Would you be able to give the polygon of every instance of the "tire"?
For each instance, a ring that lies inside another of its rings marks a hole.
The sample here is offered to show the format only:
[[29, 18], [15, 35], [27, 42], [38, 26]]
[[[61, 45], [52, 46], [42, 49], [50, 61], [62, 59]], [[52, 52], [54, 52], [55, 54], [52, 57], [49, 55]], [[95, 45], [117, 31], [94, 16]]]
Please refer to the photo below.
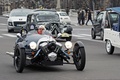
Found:
[[65, 39], [67, 40], [65, 41], [71, 41], [72, 37], [72, 32], [67, 33], [71, 35]]
[[25, 50], [24, 49], [20, 49], [20, 48], [16, 46], [15, 52], [14, 55], [14, 66], [16, 70], [18, 73], [22, 73], [25, 66], [26, 61], [25, 54]]
[[103, 29], [100, 33], [101, 40], [103, 40], [104, 36], [104, 32]]
[[14, 30], [9, 30], [8, 28], [8, 33], [10, 33]]
[[110, 41], [111, 40], [107, 40], [105, 45], [106, 51], [109, 55], [112, 55], [114, 51], [114, 45], [113, 47]]
[[96, 37], [94, 29], [91, 29], [91, 35], [92, 39], [95, 39]]
[[82, 71], [83, 70], [85, 66], [86, 60], [85, 50], [83, 46], [81, 49], [78, 45], [76, 46], [74, 46], [73, 53], [73, 60], [77, 70]]

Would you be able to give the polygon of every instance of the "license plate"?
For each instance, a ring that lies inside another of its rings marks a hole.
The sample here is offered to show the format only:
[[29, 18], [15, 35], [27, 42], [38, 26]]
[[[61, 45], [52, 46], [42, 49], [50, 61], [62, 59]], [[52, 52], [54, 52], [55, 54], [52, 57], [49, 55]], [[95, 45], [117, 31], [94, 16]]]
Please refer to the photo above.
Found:
[[23, 26], [23, 24], [17, 24], [17, 27], [19, 27]]

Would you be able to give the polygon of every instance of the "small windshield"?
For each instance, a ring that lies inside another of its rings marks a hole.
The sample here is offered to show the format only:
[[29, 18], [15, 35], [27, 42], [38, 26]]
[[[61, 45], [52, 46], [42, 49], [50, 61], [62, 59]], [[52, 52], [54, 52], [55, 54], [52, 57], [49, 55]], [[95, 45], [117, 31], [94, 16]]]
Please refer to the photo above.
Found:
[[59, 21], [59, 17], [57, 13], [53, 12], [46, 12], [44, 13], [39, 13], [36, 17], [36, 18], [38, 22], [42, 22], [49, 21], [47, 22], [54, 21]]
[[62, 12], [58, 14], [60, 14], [60, 16], [68, 16], [66, 12]]
[[111, 23], [118, 23], [119, 17], [120, 16], [116, 13], [111, 13], [109, 14], [110, 20], [111, 21], [113, 22]]
[[10, 16], [15, 16], [13, 17], [20, 16], [26, 16], [33, 10], [27, 9], [15, 9], [11, 11]]

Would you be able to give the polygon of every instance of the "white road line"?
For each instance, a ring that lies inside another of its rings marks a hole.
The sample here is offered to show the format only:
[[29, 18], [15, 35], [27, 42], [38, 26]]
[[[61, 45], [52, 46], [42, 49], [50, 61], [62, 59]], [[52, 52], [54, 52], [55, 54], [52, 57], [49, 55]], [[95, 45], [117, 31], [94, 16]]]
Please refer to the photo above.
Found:
[[16, 35], [8, 34], [2, 34], [2, 35], [10, 37], [16, 37]]
[[80, 35], [86, 36], [90, 36], [92, 35], [86, 34], [81, 34]]
[[7, 29], [0, 29], [0, 31], [7, 31]]
[[72, 34], [72, 36], [77, 37], [84, 37], [86, 36], [76, 35]]
[[5, 25], [6, 26], [8, 24], [0, 23], [0, 25]]
[[88, 37], [92, 36], [88, 34], [84, 34], [76, 35], [72, 34], [72, 36], [77, 37], [87, 37], [90, 36]]
[[91, 29], [87, 29], [76, 28], [74, 29], [72, 30], [89, 30]]
[[1, 39], [3, 36], [0, 36]]
[[103, 43], [106, 43], [104, 41], [100, 40], [95, 40], [88, 38], [76, 38], [79, 39], [91, 41]]

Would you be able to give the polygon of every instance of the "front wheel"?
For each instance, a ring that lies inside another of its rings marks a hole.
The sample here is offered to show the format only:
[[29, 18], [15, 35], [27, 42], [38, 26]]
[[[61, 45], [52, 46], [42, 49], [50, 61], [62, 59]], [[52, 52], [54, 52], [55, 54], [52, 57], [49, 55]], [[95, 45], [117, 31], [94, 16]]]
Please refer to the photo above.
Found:
[[20, 73], [22, 72], [25, 66], [26, 61], [25, 63], [26, 60], [25, 55], [25, 50], [23, 49], [17, 48], [15, 49], [14, 58], [14, 66], [17, 72]]
[[108, 54], [113, 54], [114, 50], [114, 45], [113, 47], [110, 41], [111, 40], [107, 40], [105, 45], [106, 51]]
[[78, 46], [74, 46], [73, 53], [73, 57], [74, 63], [76, 67], [77, 70], [82, 71], [84, 69], [86, 60], [85, 51], [84, 47], [80, 47], [77, 45]]

